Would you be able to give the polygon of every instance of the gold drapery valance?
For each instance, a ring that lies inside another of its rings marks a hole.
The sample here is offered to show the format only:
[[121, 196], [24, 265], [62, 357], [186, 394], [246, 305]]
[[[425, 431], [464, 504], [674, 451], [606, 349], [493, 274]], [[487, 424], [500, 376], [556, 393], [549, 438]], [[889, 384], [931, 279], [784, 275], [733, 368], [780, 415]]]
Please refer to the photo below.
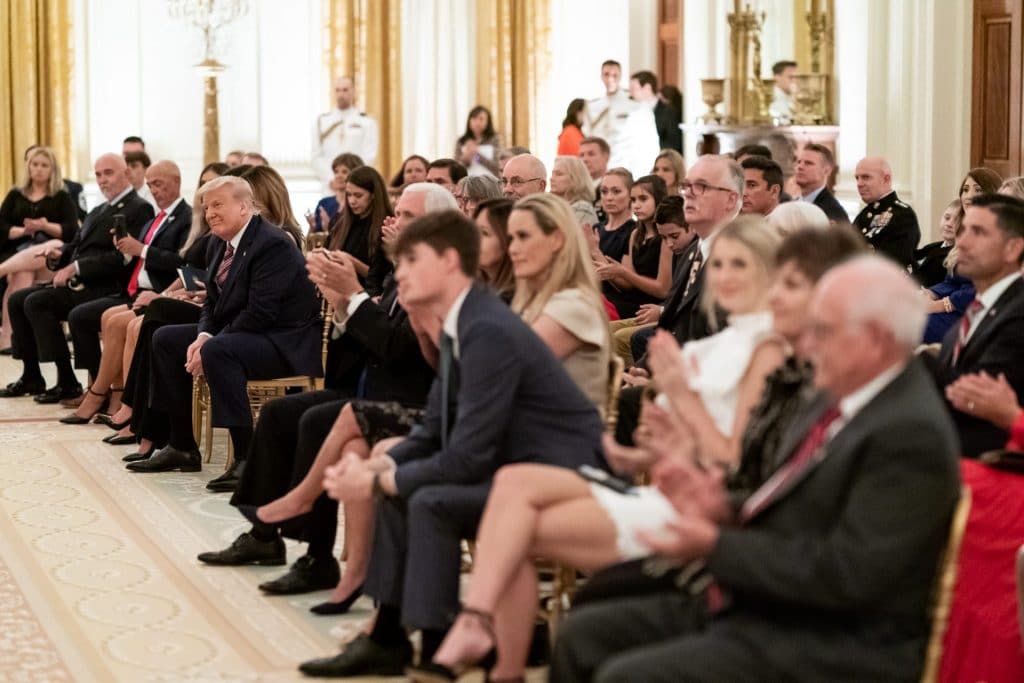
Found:
[[0, 3], [0, 133], [0, 187], [4, 192], [21, 178], [24, 166], [23, 152], [30, 144], [41, 144], [51, 147], [55, 153], [64, 175], [73, 175], [72, 163], [71, 82], [74, 52], [70, 0], [8, 0]]
[[477, 20], [476, 41], [477, 101], [491, 110], [496, 130], [503, 134], [506, 146], [524, 146], [534, 150], [538, 144], [537, 104], [550, 61], [549, 49], [550, 15], [549, 0], [490, 0], [476, 4]]
[[365, 111], [377, 121], [379, 129], [378, 169], [386, 179], [398, 169], [402, 161], [401, 56], [400, 46], [401, 38], [400, 16], [401, 0], [323, 0], [325, 67], [330, 78], [348, 75], [353, 77], [357, 93], [357, 99]]

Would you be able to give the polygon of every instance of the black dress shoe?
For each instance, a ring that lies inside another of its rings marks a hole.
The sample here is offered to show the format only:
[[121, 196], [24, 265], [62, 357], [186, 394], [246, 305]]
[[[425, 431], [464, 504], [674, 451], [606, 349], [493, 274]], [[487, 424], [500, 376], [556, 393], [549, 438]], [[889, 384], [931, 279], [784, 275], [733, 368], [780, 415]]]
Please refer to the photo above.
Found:
[[307, 661], [299, 665], [299, 670], [307, 676], [316, 677], [385, 676], [399, 676], [403, 674], [406, 666], [412, 661], [412, 646], [408, 641], [391, 647], [384, 647], [374, 642], [366, 634], [362, 634], [347, 645], [341, 653], [335, 656]]
[[113, 421], [111, 416], [105, 413], [98, 413], [95, 417], [95, 422], [105, 425], [117, 431], [119, 431], [131, 423], [130, 417], [129, 419], [119, 423]]
[[128, 445], [136, 443], [137, 439], [136, 435], [125, 435], [113, 434], [102, 439], [103, 442], [113, 446]]
[[257, 565], [264, 566], [275, 566], [284, 565], [286, 561], [286, 552], [283, 538], [277, 537], [271, 541], [260, 541], [251, 534], [247, 532], [238, 536], [228, 548], [218, 551], [205, 552], [198, 555], [196, 559], [207, 564], [225, 566]]
[[141, 451], [129, 454], [123, 457], [121, 461], [130, 463], [145, 460], [152, 456], [155, 450], [155, 447], [151, 447], [147, 452], [141, 452]]
[[62, 424], [73, 425], [77, 425], [88, 424], [92, 418], [82, 417], [72, 414], [58, 420]]
[[4, 388], [0, 390], [0, 397], [19, 397], [38, 394], [45, 391], [45, 384], [41, 382], [26, 382], [19, 378], [17, 381], [9, 384]]
[[335, 615], [347, 613], [351, 607], [362, 595], [363, 585], [359, 585], [351, 594], [341, 601], [335, 602], [327, 601], [310, 607], [309, 611], [318, 615]]
[[38, 404], [54, 404], [64, 400], [74, 399], [81, 396], [83, 391], [81, 385], [75, 385], [68, 387], [64, 387], [56, 385], [35, 396], [34, 399]]
[[201, 472], [201, 456], [198, 450], [186, 451], [181, 451], [168, 446], [152, 454], [148, 459], [129, 463], [126, 469], [137, 472], [163, 472], [177, 470], [184, 472]]
[[274, 580], [260, 584], [259, 589], [267, 593], [281, 595], [301, 594], [335, 587], [340, 579], [340, 572], [337, 561], [332, 557], [321, 559], [308, 555], [304, 555], [294, 562], [287, 572], [282, 576]]
[[13, 348], [9, 346], [2, 349], [0, 349], [0, 355], [10, 356], [13, 355]]
[[245, 459], [241, 460], [235, 460], [230, 468], [222, 474], [206, 483], [206, 489], [211, 492], [232, 492], [237, 488], [245, 468]]

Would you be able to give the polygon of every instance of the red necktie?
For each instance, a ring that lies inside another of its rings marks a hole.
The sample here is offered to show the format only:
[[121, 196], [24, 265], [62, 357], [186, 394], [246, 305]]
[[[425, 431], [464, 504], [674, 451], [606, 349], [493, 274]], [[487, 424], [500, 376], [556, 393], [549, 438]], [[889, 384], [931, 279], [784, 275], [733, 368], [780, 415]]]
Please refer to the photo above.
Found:
[[223, 257], [217, 271], [215, 279], [219, 287], [222, 288], [226, 280], [233, 260], [234, 248], [230, 243], [228, 243]]
[[[144, 266], [144, 260], [140, 255], [133, 270], [128, 286], [128, 291], [129, 297], [134, 297], [139, 288], [139, 278], [141, 271]], [[160, 211], [153, 221], [143, 240], [143, 245], [149, 245], [158, 228], [162, 224], [163, 220], [166, 215], [165, 211]]]
[[980, 300], [976, 298], [971, 303], [966, 310], [960, 322], [959, 331], [952, 358], [952, 364], [956, 365], [960, 354], [967, 341], [971, 326], [975, 318], [983, 309], [983, 305]]
[[812, 458], [819, 450], [825, 442], [828, 428], [840, 415], [839, 409], [834, 406], [827, 410], [809, 430], [805, 438], [792, 457], [767, 480], [744, 504], [741, 510], [741, 519], [745, 523], [765, 509], [788, 485], [797, 475], [802, 474], [811, 463]]

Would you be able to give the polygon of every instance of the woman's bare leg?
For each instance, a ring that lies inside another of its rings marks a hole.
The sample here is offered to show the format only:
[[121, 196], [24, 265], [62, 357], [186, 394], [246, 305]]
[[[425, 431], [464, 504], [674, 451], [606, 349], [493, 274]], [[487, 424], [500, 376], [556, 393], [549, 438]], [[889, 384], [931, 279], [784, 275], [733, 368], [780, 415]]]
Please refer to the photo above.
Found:
[[101, 335], [103, 343], [100, 366], [93, 382], [78, 408], [73, 412], [78, 417], [89, 418], [98, 413], [109, 390], [117, 388], [118, 394], [115, 405], [110, 406], [113, 413], [120, 404], [120, 391], [123, 387], [115, 383], [119, 378], [121, 366], [121, 354], [124, 342], [125, 321], [118, 316], [127, 310], [127, 306], [121, 305], [105, 310], [101, 317]]
[[2, 325], [0, 325], [0, 348], [6, 348], [12, 345], [12, 329], [8, 312], [8, 302], [10, 295], [14, 292], [33, 285], [33, 273], [24, 271], [19, 271], [7, 275], [7, 287], [4, 293], [2, 303]]
[[[347, 558], [344, 563], [344, 571], [339, 582], [327, 600], [333, 602], [342, 602], [362, 586], [366, 578], [372, 545], [374, 514], [374, 501], [344, 503], [344, 539]], [[354, 452], [364, 459], [369, 457], [369, 448], [365, 440], [358, 438], [348, 442], [341, 451], [345, 453]]]
[[[137, 316], [130, 310], [125, 316], [131, 316], [127, 323], [125, 338], [125, 345], [122, 354], [121, 379], [120, 386], [123, 386], [129, 374], [134, 353], [137, 344], [143, 316]], [[133, 414], [131, 406], [122, 402], [117, 411], [112, 414], [112, 420], [116, 423], [121, 423], [130, 420]], [[125, 436], [131, 435], [130, 427], [125, 427], [119, 434]]]
[[45, 269], [45, 259], [41, 256], [52, 246], [60, 246], [64, 243], [59, 240], [50, 240], [44, 243], [24, 249], [16, 253], [7, 259], [0, 263], [0, 276], [6, 276], [16, 272], [34, 272]]
[[[524, 567], [537, 555], [565, 562], [584, 570], [605, 566], [619, 560], [614, 523], [591, 495], [589, 484], [570, 470], [546, 465], [525, 464], [508, 466], [498, 472], [480, 527], [478, 551], [465, 602], [467, 607], [493, 615], [509, 586], [515, 581], [521, 589], [528, 584]], [[469, 615], [460, 615], [435, 657], [437, 663], [449, 666], [481, 657], [494, 642], [479, 620]], [[535, 593], [526, 601], [533, 607], [537, 603]], [[514, 637], [505, 650], [516, 650]]]
[[[284, 496], [259, 508], [257, 514], [260, 520], [266, 523], [276, 523], [306, 513], [312, 508], [313, 503], [323, 490], [324, 473], [328, 467], [338, 461], [346, 450], [350, 448], [359, 453], [369, 453], [369, 448], [362, 439], [361, 432], [350, 407], [346, 404], [339, 415], [319, 451], [310, 469], [301, 482]], [[352, 441], [362, 441], [361, 448], [352, 448]]]

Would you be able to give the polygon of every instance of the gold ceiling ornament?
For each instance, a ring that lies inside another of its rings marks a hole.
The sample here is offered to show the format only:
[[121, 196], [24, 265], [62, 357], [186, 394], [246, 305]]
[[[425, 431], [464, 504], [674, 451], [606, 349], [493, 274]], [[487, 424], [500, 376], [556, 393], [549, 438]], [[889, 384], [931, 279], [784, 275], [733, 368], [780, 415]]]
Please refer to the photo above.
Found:
[[227, 67], [215, 58], [218, 31], [227, 25], [248, 13], [249, 5], [248, 0], [168, 0], [169, 15], [174, 19], [180, 20], [200, 30], [203, 36], [204, 58], [196, 67], [204, 77], [204, 103], [203, 107], [204, 137], [203, 153], [204, 165], [221, 160], [219, 144], [219, 117], [217, 75]]

